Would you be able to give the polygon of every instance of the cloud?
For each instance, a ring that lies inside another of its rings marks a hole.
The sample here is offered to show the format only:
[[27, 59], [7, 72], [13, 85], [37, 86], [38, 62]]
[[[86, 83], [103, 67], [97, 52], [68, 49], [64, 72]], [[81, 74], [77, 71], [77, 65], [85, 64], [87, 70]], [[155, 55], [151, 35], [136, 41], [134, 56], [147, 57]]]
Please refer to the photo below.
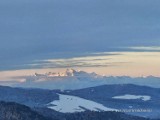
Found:
[[[46, 1], [40, 0], [38, 2], [34, 0], [30, 0], [26, 1], [22, 0], [11, 1], [1, 0], [0, 3], [0, 12], [1, 16], [0, 23], [1, 28], [0, 33], [0, 46], [1, 62], [4, 62], [0, 66], [4, 67], [8, 64], [12, 65], [20, 62], [26, 60], [25, 62], [31, 61], [37, 59], [45, 59], [49, 59], [50, 56], [49, 53], [56, 52], [92, 52], [119, 51], [118, 47], [141, 46], [151, 46], [160, 45], [160, 37], [159, 32], [160, 26], [159, 22], [160, 20], [159, 13], [160, 9], [159, 7], [160, 1], [156, 0], [153, 2], [150, 0], [146, 1], [142, 0], [136, 0], [132, 1], [124, 0], [121, 2], [118, 0], [104, 0], [100, 1], [90, 0], [80, 0], [82, 1], [74, 0], [44, 0]], [[10, 63], [10, 61], [5, 61], [8, 59], [12, 59], [14, 63]]]
[[143, 46], [140, 46], [136, 47], [127, 47], [130, 49], [134, 50], [147, 51], [158, 51], [156, 52], [160, 51], [160, 46], [147, 46], [149, 47]]
[[144, 67], [140, 68], [142, 69], [148, 66], [152, 67], [151, 65], [155, 66], [156, 63], [158, 67], [158, 60], [160, 59], [160, 55], [159, 52], [146, 52], [142, 51], [144, 52], [104, 52], [96, 54], [90, 54], [82, 56], [73, 57], [65, 58], [61, 58], [51, 59], [41, 60], [35, 61], [36, 63], [25, 65], [31, 68], [53, 68], [76, 68], [74, 67], [81, 68], [86, 68], [84, 67], [93, 68], [98, 68], [105, 67], [110, 68], [112, 67], [119, 68], [127, 66], [130, 67], [134, 67], [134, 69], [139, 68], [139, 64], [142, 64], [140, 65]]
[[83, 56], [66, 58], [62, 59], [64, 58], [58, 59], [50, 59], [35, 61], [38, 63], [34, 64], [28, 64], [28, 66], [35, 67], [35, 68], [39, 67], [44, 68], [64, 68], [81, 67], [101, 67], [116, 66], [120, 64], [122, 65], [123, 64], [129, 63], [129, 61], [118, 60], [116, 61], [112, 61], [112, 57], [118, 55], [122, 54], [121, 53], [117, 53], [103, 52], [105, 53], [101, 52], [103, 53], [96, 53], [98, 54], [94, 53], [88, 54], [88, 56], [83, 55], [85, 56]]

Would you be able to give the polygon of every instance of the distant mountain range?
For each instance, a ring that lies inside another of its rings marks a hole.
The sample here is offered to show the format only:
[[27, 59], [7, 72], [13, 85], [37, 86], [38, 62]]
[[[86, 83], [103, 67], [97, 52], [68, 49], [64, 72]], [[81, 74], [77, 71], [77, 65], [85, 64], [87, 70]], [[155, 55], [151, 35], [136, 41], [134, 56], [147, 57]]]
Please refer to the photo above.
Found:
[[71, 113], [73, 114], [77, 112], [93, 111], [98, 112], [110, 111], [123, 112], [130, 115], [153, 118], [160, 118], [160, 101], [159, 103], [160, 97], [160, 89], [158, 88], [154, 88], [143, 86], [139, 86], [131, 84], [116, 84], [112, 85], [102, 85], [100, 86], [81, 89], [75, 90], [48, 90], [40, 89], [18, 88], [7, 87], [1, 86], [0, 89], [0, 101], [13, 102], [14, 102], [28, 106], [35, 110], [50, 113], [48, 117], [51, 117], [53, 113], [64, 114]]
[[50, 73], [41, 74], [35, 73], [35, 75], [30, 76], [26, 76], [20, 77], [24, 80], [19, 82], [15, 82], [11, 85], [14, 87], [36, 88], [51, 89], [59, 89], [63, 90], [68, 89], [73, 89], [71, 90], [86, 88], [91, 87], [108, 84], [130, 84], [143, 85], [152, 87], [156, 88], [160, 88], [160, 79], [159, 77], [149, 76], [145, 77], [145, 76], [140, 77], [136, 77], [120, 76], [105, 76], [99, 75], [95, 73], [88, 73], [84, 71], [82, 71], [71, 69], [67, 69], [66, 72], [62, 73], [56, 73], [48, 72]]

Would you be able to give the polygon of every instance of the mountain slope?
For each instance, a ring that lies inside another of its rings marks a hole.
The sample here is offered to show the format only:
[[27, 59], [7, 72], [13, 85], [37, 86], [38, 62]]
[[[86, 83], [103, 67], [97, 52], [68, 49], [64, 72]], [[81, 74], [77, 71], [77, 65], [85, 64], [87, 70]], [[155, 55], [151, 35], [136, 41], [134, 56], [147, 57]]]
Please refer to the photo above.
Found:
[[[130, 84], [124, 84], [122, 85], [105, 85], [94, 87], [77, 90], [70, 91], [66, 91], [66, 94], [68, 94], [80, 97], [85, 99], [94, 101], [104, 105], [105, 106], [110, 107], [110, 108], [131, 110], [133, 109], [135, 110], [140, 109], [147, 110], [147, 112], [131, 112], [130, 114], [142, 116], [151, 117], [160, 117], [159, 115], [160, 113], [160, 101], [159, 103], [160, 95], [160, 89], [143, 86], [139, 86]], [[129, 96], [130, 98], [125, 99], [127, 98], [124, 97]], [[117, 99], [119, 97], [123, 97], [123, 98]]]
[[[59, 113], [54, 111], [50, 111], [47, 109], [42, 109], [37, 111], [41, 114], [45, 114], [47, 118], [49, 116], [54, 119], [61, 120], [152, 120], [150, 119], [149, 119], [141, 117], [133, 116], [118, 112], [113, 112], [109, 111], [105, 112], [89, 111], [74, 113]], [[158, 120], [160, 119], [155, 119]]]
[[19, 88], [15, 88], [4, 86], [0, 86], [0, 101], [16, 102], [22, 104], [32, 107], [38, 107], [43, 106], [48, 103], [54, 100], [58, 99], [58, 94], [57, 96], [56, 91], [47, 90], [39, 89], [27, 89]]
[[65, 116], [66, 120], [150, 120], [142, 117], [138, 117], [127, 115], [122, 113], [112, 112], [87, 112], [89, 111], [81, 113], [70, 114], [66, 114]]
[[[135, 110], [140, 109], [147, 110], [147, 112], [128, 112], [126, 113], [138, 116], [144, 116], [152, 118], [160, 118], [160, 104], [159, 100], [160, 98], [160, 89], [156, 88], [152, 88], [144, 86], [139, 86], [130, 84], [120, 85], [122, 84], [116, 85], [105, 85], [94, 87], [76, 90], [53, 90], [33, 89], [15, 88], [0, 86], [0, 100], [3, 101], [15, 102], [26, 105], [32, 108], [36, 107], [37, 108], [43, 108], [45, 109], [50, 107], [51, 112], [53, 109], [59, 112], [63, 112], [65, 109], [65, 113], [70, 111], [64, 107], [70, 107], [74, 108], [72, 110], [78, 109], [78, 111], [95, 110], [97, 111], [106, 110], [106, 108], [116, 109], [121, 110], [125, 109], [130, 110], [134, 109]], [[80, 106], [78, 106], [74, 105], [70, 106], [71, 103], [75, 103]], [[81, 103], [83, 102], [87, 103], [88, 106], [87, 106]], [[61, 99], [61, 98], [65, 98], [66, 99]], [[65, 104], [61, 104], [64, 103], [65, 101]]]

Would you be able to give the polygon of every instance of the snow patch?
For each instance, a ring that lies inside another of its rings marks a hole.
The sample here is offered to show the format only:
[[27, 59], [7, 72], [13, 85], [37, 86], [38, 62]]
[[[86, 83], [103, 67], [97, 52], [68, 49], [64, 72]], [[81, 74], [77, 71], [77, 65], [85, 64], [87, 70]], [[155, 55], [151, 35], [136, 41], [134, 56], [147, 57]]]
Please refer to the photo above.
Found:
[[151, 96], [141, 95], [135, 95], [125, 94], [127, 95], [117, 96], [111, 97], [114, 99], [140, 99], [144, 101], [147, 101], [151, 99]]
[[67, 95], [59, 94], [59, 100], [56, 100], [48, 104], [48, 108], [52, 109], [56, 111], [62, 112], [63, 113], [67, 113], [82, 112], [86, 110], [97, 111], [116, 111], [116, 109], [109, 108], [104, 106], [101, 104], [97, 103], [93, 101], [87, 100], [79, 97]]

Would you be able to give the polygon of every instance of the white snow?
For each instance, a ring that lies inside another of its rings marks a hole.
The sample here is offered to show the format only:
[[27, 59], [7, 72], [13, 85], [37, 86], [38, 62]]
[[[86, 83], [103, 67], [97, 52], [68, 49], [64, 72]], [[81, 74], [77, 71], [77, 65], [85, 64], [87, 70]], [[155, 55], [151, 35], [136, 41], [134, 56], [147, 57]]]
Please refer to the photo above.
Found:
[[95, 73], [88, 73], [83, 71], [71, 69], [65, 69], [67, 70], [63, 73], [58, 72], [58, 73], [53, 72], [49, 72], [44, 74], [41, 74], [35, 73], [34, 77], [68, 77], [66, 76], [71, 77], [75, 77], [73, 76], [78, 77], [89, 77], [93, 78], [91, 77], [95, 78], [99, 76], [99, 77], [101, 76]]
[[87, 110], [96, 111], [116, 111], [116, 109], [109, 108], [104, 106], [101, 104], [97, 103], [93, 101], [87, 100], [79, 97], [67, 95], [59, 94], [59, 100], [56, 100], [48, 104], [48, 108], [52, 109], [56, 111], [62, 112], [63, 113], [67, 113], [82, 112], [86, 110], [87, 108]]
[[111, 98], [118, 99], [140, 99], [144, 101], [147, 101], [151, 99], [151, 97], [150, 96], [142, 95], [133, 95], [128, 94], [120, 96], [115, 96]]

